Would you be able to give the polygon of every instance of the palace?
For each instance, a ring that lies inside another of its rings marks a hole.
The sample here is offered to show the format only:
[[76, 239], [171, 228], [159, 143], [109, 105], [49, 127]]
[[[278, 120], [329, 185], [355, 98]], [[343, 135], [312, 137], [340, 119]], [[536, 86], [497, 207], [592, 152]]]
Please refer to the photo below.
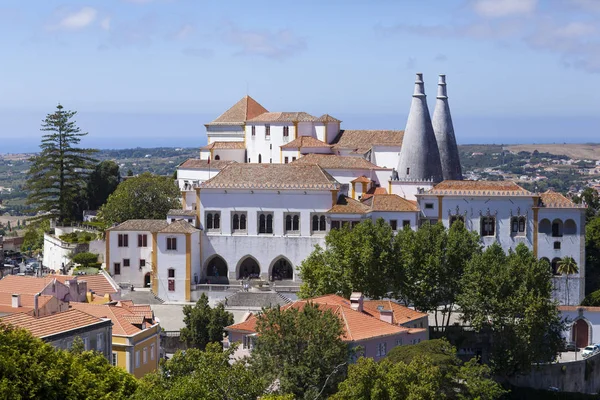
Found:
[[[317, 245], [324, 246], [326, 233], [345, 224], [352, 226], [362, 220], [383, 218], [395, 231], [407, 226], [416, 229], [424, 222], [441, 222], [447, 227], [460, 218], [469, 229], [480, 233], [484, 246], [498, 241], [506, 250], [524, 242], [539, 258], [547, 259], [555, 275], [555, 297], [563, 304], [579, 304], [584, 294], [585, 261], [584, 250], [584, 208], [555, 192], [532, 193], [510, 181], [463, 181], [444, 75], [440, 75], [435, 110], [431, 119], [427, 105], [422, 74], [417, 74], [408, 120], [404, 131], [359, 130], [341, 130], [341, 121], [327, 114], [317, 117], [304, 112], [270, 112], [248, 95], [206, 126], [208, 144], [200, 149], [199, 158], [186, 160], [178, 167], [177, 181], [182, 193], [181, 209], [171, 210], [165, 220], [143, 220], [127, 221], [107, 231], [105, 263], [116, 282], [151, 287], [157, 296], [168, 302], [188, 302], [197, 300], [205, 283], [229, 284], [248, 278], [262, 278], [282, 286], [299, 284], [298, 266]], [[572, 256], [579, 267], [579, 273], [569, 277], [568, 296], [566, 278], [557, 274], [557, 262], [564, 256]]]

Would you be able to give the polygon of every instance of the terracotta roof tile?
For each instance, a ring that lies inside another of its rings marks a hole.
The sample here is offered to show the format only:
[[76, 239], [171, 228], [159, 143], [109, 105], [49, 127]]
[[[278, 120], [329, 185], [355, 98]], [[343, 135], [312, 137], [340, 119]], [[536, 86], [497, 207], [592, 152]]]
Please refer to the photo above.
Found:
[[113, 294], [118, 293], [118, 289], [114, 286], [104, 274], [105, 273], [100, 273], [95, 275], [90, 275], [78, 276], [77, 280], [87, 282], [87, 291], [93, 291], [96, 295], [101, 296], [108, 294], [112, 295]]
[[196, 216], [196, 211], [194, 210], [173, 209], [172, 209], [168, 211], [167, 216]]
[[336, 190], [340, 187], [336, 180], [325, 171], [316, 165], [300, 165], [293, 163], [289, 164], [232, 164], [225, 168], [214, 177], [204, 182], [199, 186], [203, 188], [246, 189], [288, 189], [321, 190]]
[[[33, 311], [34, 307], [34, 294], [26, 294], [14, 293], [20, 295], [20, 307], [12, 307], [12, 293], [0, 293], [0, 313], [25, 313]], [[53, 296], [45, 295], [39, 295], [38, 298], [38, 308], [42, 308], [49, 302], [53, 299]]]
[[424, 193], [429, 194], [460, 195], [472, 195], [495, 196], [532, 196], [533, 194], [511, 181], [492, 181], [446, 180], [436, 185], [430, 190]]
[[317, 121], [315, 117], [305, 112], [268, 112], [259, 115], [247, 121], [251, 123], [254, 122], [312, 122]]
[[332, 146], [311, 136], [301, 136], [286, 144], [279, 147], [283, 148], [328, 148]]
[[541, 199], [543, 207], [550, 208], [585, 208], [585, 205], [576, 204], [566, 197], [560, 193], [549, 190], [539, 195]]
[[355, 152], [364, 154], [374, 146], [401, 146], [403, 141], [404, 131], [390, 130], [341, 130], [338, 135], [334, 140], [334, 149], [349, 149]]
[[245, 332], [256, 332], [256, 316], [253, 314], [251, 312], [246, 320], [236, 324], [229, 326], [225, 329], [230, 330]]
[[[0, 292], [7, 293], [29, 294], [32, 295], [39, 293], [55, 279], [62, 282], [67, 281], [57, 278], [61, 276], [49, 276], [41, 278], [30, 276], [6, 275], [0, 282]], [[74, 279], [76, 277], [70, 277], [70, 279]]]
[[80, 310], [72, 309], [62, 312], [40, 317], [34, 317], [31, 315], [23, 313], [17, 313], [2, 318], [2, 322], [9, 324], [13, 326], [25, 329], [31, 332], [34, 337], [43, 338], [51, 336], [67, 331], [105, 322], [101, 319], [91, 315]]
[[351, 181], [351, 183], [370, 183], [372, 182], [371, 179], [368, 178], [363, 175], [363, 176], [358, 177]]
[[316, 122], [324, 122], [322, 123], [332, 122], [341, 123], [341, 120], [338, 119], [333, 117], [332, 116], [327, 114], [323, 114], [323, 115], [316, 119]]
[[371, 211], [384, 211], [407, 212], [417, 212], [419, 209], [416, 204], [395, 194], [375, 194], [370, 196], [365, 200], [363, 200], [363, 204], [368, 205]]
[[[100, 318], [108, 318], [112, 320], [113, 324], [113, 334], [130, 336], [138, 333], [142, 330], [128, 321], [137, 315], [124, 307], [120, 306], [117, 304], [104, 305], [84, 303], [71, 303], [70, 306], [74, 309], [76, 309]], [[135, 321], [140, 320], [137, 317]], [[155, 323], [153, 319], [152, 324]]]
[[129, 220], [122, 223], [114, 227], [107, 229], [107, 231], [142, 231], [157, 232], [164, 228], [168, 225], [168, 221], [161, 219], [146, 219], [142, 220]]
[[[376, 194], [388, 194], [386, 189], [382, 187], [371, 187], [367, 192], [362, 198], [363, 201]], [[415, 204], [416, 206], [416, 201]]]
[[581, 309], [581, 310], [593, 312], [600, 312], [600, 307], [594, 306], [571, 306], [561, 305], [557, 308], [561, 311], [577, 311]]
[[167, 226], [159, 231], [159, 233], [181, 233], [181, 234], [197, 232], [199, 230], [194, 227], [188, 222], [184, 220], [178, 220], [171, 223]]
[[240, 141], [216, 141], [203, 147], [201, 147], [201, 151], [202, 150], [221, 149], [226, 150], [236, 149], [239, 150], [245, 150], [246, 147], [244, 142]]
[[293, 162], [292, 164], [315, 164], [325, 169], [362, 169], [366, 170], [377, 169], [381, 169], [381, 168], [361, 157], [345, 156], [326, 154], [307, 154]]
[[327, 212], [333, 214], [364, 214], [369, 212], [370, 208], [364, 204], [358, 201], [346, 196], [339, 196], [337, 203]]
[[197, 169], [201, 170], [208, 169], [212, 169], [216, 170], [221, 169], [235, 162], [236, 161], [222, 160], [211, 160], [210, 163], [206, 160], [203, 160], [190, 158], [178, 166], [178, 169]]
[[269, 112], [266, 109], [250, 96], [245, 96], [230, 108], [214, 120], [207, 125], [243, 125], [245, 121], [252, 119], [261, 114]]
[[377, 318], [380, 318], [380, 310], [377, 308], [381, 306], [385, 310], [389, 310], [393, 311], [393, 323], [397, 325], [402, 324], [428, 316], [427, 314], [409, 308], [389, 300], [363, 300], [363, 310], [369, 314]]

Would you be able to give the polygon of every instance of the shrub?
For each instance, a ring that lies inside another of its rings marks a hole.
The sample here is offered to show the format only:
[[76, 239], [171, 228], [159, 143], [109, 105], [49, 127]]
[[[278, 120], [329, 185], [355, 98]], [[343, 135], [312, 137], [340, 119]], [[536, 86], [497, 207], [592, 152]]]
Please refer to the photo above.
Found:
[[98, 262], [98, 255], [93, 253], [87, 252], [83, 252], [77, 254], [72, 258], [73, 262], [81, 265], [84, 267], [89, 267]]

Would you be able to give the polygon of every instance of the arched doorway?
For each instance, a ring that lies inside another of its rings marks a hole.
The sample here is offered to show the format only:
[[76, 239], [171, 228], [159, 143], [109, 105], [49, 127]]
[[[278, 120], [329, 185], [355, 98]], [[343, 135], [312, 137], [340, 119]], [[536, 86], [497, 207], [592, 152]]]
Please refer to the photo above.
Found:
[[283, 257], [279, 257], [273, 264], [271, 270], [271, 275], [270, 277], [272, 281], [283, 280], [293, 280], [293, 267], [289, 261]]
[[216, 255], [209, 259], [206, 265], [206, 276], [209, 283], [228, 283], [228, 269], [226, 261], [219, 255]]
[[260, 268], [257, 261], [253, 257], [248, 256], [239, 264], [238, 273], [238, 279], [256, 279], [260, 278]]
[[148, 288], [149, 287], [151, 286], [151, 273], [149, 272], [145, 274], [144, 279], [144, 287]]
[[572, 325], [572, 334], [571, 338], [574, 343], [575, 341], [577, 348], [583, 348], [589, 345], [589, 327], [587, 323], [584, 319], [579, 319]]

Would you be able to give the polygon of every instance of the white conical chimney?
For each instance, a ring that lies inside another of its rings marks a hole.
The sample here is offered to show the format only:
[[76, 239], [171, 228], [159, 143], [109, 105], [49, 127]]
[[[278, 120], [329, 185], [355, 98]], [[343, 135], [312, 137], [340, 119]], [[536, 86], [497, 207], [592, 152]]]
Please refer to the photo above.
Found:
[[446, 83], [446, 78], [443, 74], [439, 75], [438, 92], [432, 123], [439, 152], [443, 176], [444, 180], [462, 180], [462, 170], [451, 116], [448, 101]]

